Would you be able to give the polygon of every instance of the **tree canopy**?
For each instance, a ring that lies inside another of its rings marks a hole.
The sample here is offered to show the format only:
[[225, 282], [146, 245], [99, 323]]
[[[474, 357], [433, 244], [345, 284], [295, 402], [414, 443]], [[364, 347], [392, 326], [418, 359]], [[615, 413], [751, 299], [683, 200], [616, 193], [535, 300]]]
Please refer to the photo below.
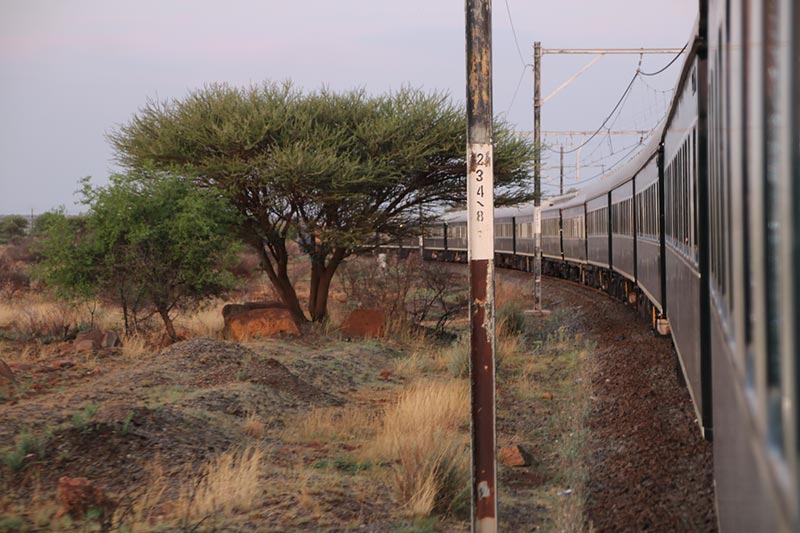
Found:
[[58, 213], [51, 214], [39, 244], [39, 251], [44, 258], [39, 269], [40, 275], [64, 297], [72, 299], [108, 298], [122, 307], [126, 329], [129, 333], [144, 316], [159, 314], [171, 339], [178, 338], [172, 322], [172, 315], [176, 309], [192, 306], [233, 286], [235, 279], [224, 267], [235, 259], [236, 243], [231, 231], [237, 215], [228, 202], [208, 190], [202, 190], [179, 178], [152, 173], [112, 176], [110, 186], [94, 187], [85, 178], [82, 189], [83, 201], [89, 208], [89, 213], [79, 219]]
[[[287, 272], [287, 240], [294, 237], [311, 262], [309, 313], [312, 320], [322, 320], [326, 315], [329, 285], [337, 268], [348, 255], [376, 245], [378, 237], [396, 239], [428, 222], [442, 206], [463, 203], [466, 195], [466, 124], [464, 108], [451, 103], [447, 95], [408, 88], [387, 95], [371, 96], [360, 90], [337, 93], [326, 89], [305, 94], [288, 84], [267, 83], [246, 88], [212, 84], [179, 100], [149, 101], [127, 122], [108, 135], [119, 162], [130, 168], [151, 167], [190, 178], [198, 185], [223, 192], [242, 216], [241, 235], [259, 251], [266, 274], [297, 319], [305, 317]], [[530, 198], [529, 170], [533, 157], [533, 144], [514, 135], [507, 123], [496, 121], [494, 135], [495, 196], [497, 205], [515, 203]]]

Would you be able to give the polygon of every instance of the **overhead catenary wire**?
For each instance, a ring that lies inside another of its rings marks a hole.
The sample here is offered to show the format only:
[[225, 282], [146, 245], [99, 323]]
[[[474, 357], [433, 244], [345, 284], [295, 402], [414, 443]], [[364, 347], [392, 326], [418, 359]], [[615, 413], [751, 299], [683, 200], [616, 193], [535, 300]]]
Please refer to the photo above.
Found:
[[[616, 124], [624, 119], [627, 127], [633, 119], [634, 129], [653, 132], [649, 125], [656, 118], [656, 125], [662, 121], [674, 89], [660, 90], [647, 83], [644, 76], [654, 76], [664, 72], [678, 60], [688, 47], [688, 43], [680, 49], [661, 50], [662, 53], [668, 51], [676, 54], [664, 67], [654, 72], [642, 72], [643, 53], [652, 53], [656, 50], [642, 50], [635, 72], [614, 106], [599, 126], [585, 139], [576, 139], [581, 143], [575, 146], [575, 140], [571, 134], [565, 145], [569, 147], [562, 153], [569, 154], [578, 153], [580, 159], [580, 150], [596, 140], [599, 135], [609, 133]], [[647, 134], [643, 134], [633, 144], [621, 143], [624, 147], [614, 146], [610, 137], [604, 142], [597, 143], [584, 159], [583, 163], [576, 162], [577, 175], [573, 179], [580, 180], [569, 185], [578, 185], [591, 181], [605, 175], [632, 155], [641, 146]], [[542, 142], [542, 150], [553, 154], [560, 153], [564, 142], [553, 142]], [[632, 116], [629, 109], [632, 95], [636, 92], [641, 92], [639, 111]], [[588, 178], [581, 179], [579, 168], [596, 168], [601, 167], [602, 171]], [[622, 153], [622, 157], [610, 164], [603, 164]], [[641, 91], [635, 90], [637, 78], [641, 83]], [[606, 153], [598, 157], [591, 157], [599, 151]], [[574, 53], [589, 53], [590, 51], [573, 50]], [[549, 177], [542, 176], [550, 183]]]
[[524, 57], [521, 50], [515, 29], [511, 12], [508, 2], [508, 0], [505, 0], [505, 5], [509, 20], [516, 47], [519, 55], [520, 60], [524, 67], [527, 67]]
[[531, 65], [525, 64], [523, 67], [521, 74], [509, 104], [505, 114], [507, 116], [510, 112], [515, 100], [527, 70]]
[[684, 52], [688, 45], [688, 41], [683, 47], [672, 59], [668, 64], [661, 69], [655, 72], [650, 73], [640, 72], [641, 75], [646, 76], [654, 76], [660, 74], [669, 68]]
[[637, 70], [620, 98], [609, 114], [593, 134], [585, 141], [577, 147], [570, 150], [565, 150], [565, 154], [573, 153], [582, 148], [587, 144], [603, 129], [619, 107], [631, 89], [639, 74], [638, 67]]
[[[639, 147], [644, 145], [644, 139], [641, 139], [639, 143], [632, 147], [627, 153], [601, 172], [583, 180], [575, 182], [570, 185], [579, 185], [593, 180], [603, 176], [607, 174], [611, 170], [615, 168], [621, 163], [627, 160], [634, 151]], [[662, 117], [654, 127], [653, 130], [666, 118], [666, 113]]]

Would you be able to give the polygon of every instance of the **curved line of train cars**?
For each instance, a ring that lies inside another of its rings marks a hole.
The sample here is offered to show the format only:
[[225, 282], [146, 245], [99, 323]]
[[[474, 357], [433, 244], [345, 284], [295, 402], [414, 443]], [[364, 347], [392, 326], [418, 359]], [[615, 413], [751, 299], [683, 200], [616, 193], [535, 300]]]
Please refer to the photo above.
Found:
[[[798, 406], [800, 306], [800, 231], [800, 147], [800, 5], [792, 0], [700, 0], [700, 14], [686, 49], [687, 53], [672, 102], [665, 120], [633, 159], [580, 192], [544, 201], [541, 213], [543, 272], [598, 287], [639, 307], [661, 334], [671, 334], [681, 371], [693, 399], [700, 431], [713, 443], [718, 517], [722, 531], [800, 531], [800, 426]], [[495, 258], [498, 266], [531, 271], [534, 251], [534, 213], [532, 205], [495, 210]], [[444, 214], [441, 224], [427, 228], [421, 247], [426, 258], [467, 261], [467, 212]]]

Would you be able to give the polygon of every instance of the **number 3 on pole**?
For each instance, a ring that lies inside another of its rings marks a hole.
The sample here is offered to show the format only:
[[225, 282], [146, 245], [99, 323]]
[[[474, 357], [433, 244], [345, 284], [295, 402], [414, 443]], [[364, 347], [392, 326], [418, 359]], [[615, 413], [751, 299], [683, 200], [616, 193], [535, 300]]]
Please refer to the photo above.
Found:
[[469, 254], [470, 259], [483, 260], [493, 259], [494, 253], [493, 202], [493, 185], [492, 144], [473, 143], [468, 145], [468, 220]]

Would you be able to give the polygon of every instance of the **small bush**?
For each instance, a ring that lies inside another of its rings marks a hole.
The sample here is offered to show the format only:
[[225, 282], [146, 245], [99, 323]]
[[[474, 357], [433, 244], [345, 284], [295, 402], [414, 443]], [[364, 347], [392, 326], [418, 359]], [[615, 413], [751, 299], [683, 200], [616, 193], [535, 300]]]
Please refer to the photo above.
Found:
[[5, 517], [0, 519], [0, 531], [21, 531], [25, 524], [24, 520], [18, 517]]
[[497, 313], [496, 326], [497, 331], [500, 336], [518, 336], [526, 333], [527, 324], [524, 312], [518, 302], [512, 301], [506, 303], [500, 307]]
[[6, 252], [0, 255], [0, 293], [7, 299], [11, 298], [20, 291], [24, 290], [30, 287], [30, 275], [21, 264], [13, 260], [8, 254], [8, 249]]
[[15, 447], [2, 455], [2, 462], [9, 468], [14, 471], [19, 470], [23, 465], [26, 457], [35, 451], [40, 458], [44, 455], [44, 441], [32, 434], [24, 431], [17, 436]]
[[82, 430], [86, 430], [89, 424], [98, 412], [99, 408], [98, 404], [91, 404], [86, 406], [74, 413], [71, 418], [71, 424], [74, 429]]

